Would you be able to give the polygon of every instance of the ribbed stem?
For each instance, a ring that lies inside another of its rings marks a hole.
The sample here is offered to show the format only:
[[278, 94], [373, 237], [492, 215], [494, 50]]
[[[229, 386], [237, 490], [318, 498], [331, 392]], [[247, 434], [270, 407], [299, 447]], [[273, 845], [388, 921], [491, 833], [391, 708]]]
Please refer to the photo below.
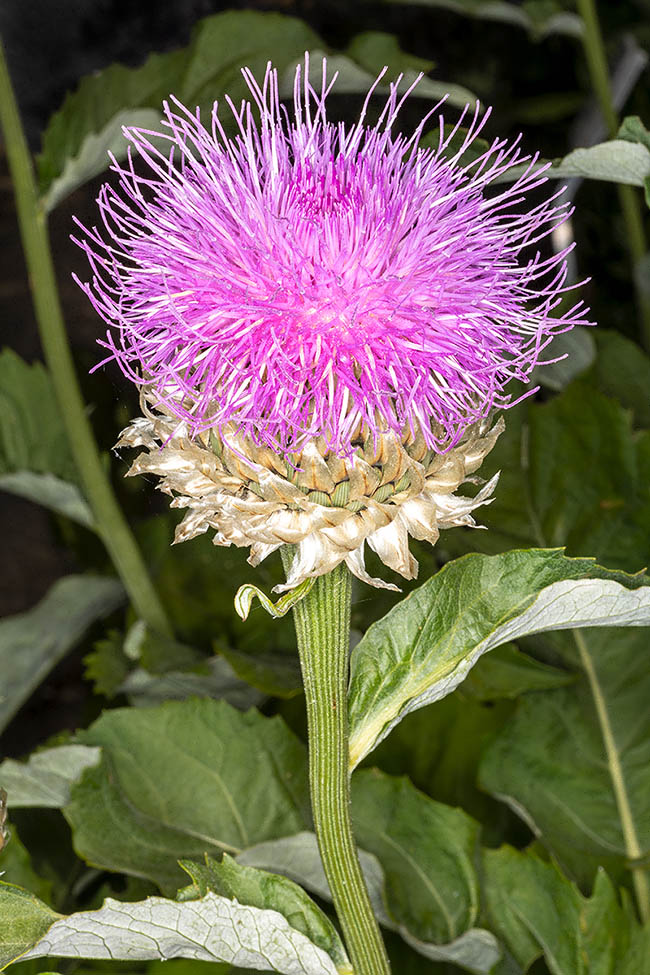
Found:
[[[612, 96], [605, 48], [599, 22], [595, 0], [577, 0], [578, 10], [584, 22], [585, 28], [583, 43], [592, 86], [597, 97], [610, 137], [615, 137], [619, 123]], [[646, 254], [647, 246], [642, 213], [638, 194], [633, 186], [618, 184], [617, 188], [626, 230], [628, 250], [635, 270], [639, 262]], [[650, 299], [637, 284], [637, 299], [641, 318], [643, 346], [650, 352]]]
[[[313, 816], [322, 860], [355, 975], [390, 975], [390, 967], [380, 931], [371, 906], [359, 863], [350, 817], [350, 782], [349, 778], [347, 697], [351, 588], [350, 573], [343, 564], [325, 576], [319, 577], [311, 590], [293, 609], [307, 708], [309, 743], [310, 783]], [[292, 552], [287, 547], [282, 552], [285, 569], [291, 564]]]
[[166, 614], [149, 577], [144, 561], [104, 471], [88, 418], [75, 371], [62, 314], [50, 247], [45, 214], [37, 193], [31, 157], [24, 135], [2, 46], [0, 42], [0, 117], [15, 195], [19, 225], [43, 351], [59, 405], [71, 450], [83, 483], [85, 494], [94, 516], [98, 532], [104, 543], [139, 616], [159, 632], [172, 633]]

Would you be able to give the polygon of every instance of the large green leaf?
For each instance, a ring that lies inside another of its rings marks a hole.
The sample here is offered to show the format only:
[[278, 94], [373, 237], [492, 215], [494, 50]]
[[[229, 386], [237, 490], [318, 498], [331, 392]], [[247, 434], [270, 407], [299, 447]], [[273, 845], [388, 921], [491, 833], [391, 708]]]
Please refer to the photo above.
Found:
[[587, 559], [567, 559], [560, 550], [532, 549], [489, 557], [473, 554], [452, 562], [395, 606], [384, 618], [370, 627], [352, 653], [349, 701], [350, 715], [350, 757], [352, 768], [409, 712], [446, 696], [462, 682], [476, 661], [491, 648], [529, 634], [588, 625], [642, 625], [650, 623], [650, 587], [647, 580], [606, 570]]
[[69, 801], [71, 785], [78, 780], [85, 769], [98, 763], [101, 753], [99, 748], [76, 744], [68, 744], [44, 749], [33, 754], [27, 762], [20, 762], [7, 758], [0, 766], [0, 786], [6, 790], [8, 795], [8, 806], [12, 808], [27, 807], [60, 808]]
[[265, 887], [264, 907], [253, 906], [236, 898], [209, 892], [199, 899], [180, 902], [151, 896], [144, 901], [124, 903], [108, 898], [99, 910], [82, 912], [65, 917], [56, 914], [25, 890], [0, 883], [0, 964], [5, 965], [15, 960], [44, 957], [83, 958], [135, 961], [183, 957], [214, 962], [228, 962], [235, 966], [294, 975], [348, 975], [351, 970], [342, 948], [337, 946], [340, 964], [294, 925], [294, 918], [288, 918], [281, 911], [286, 899], [283, 877], [275, 884], [270, 876]]
[[[352, 813], [355, 831], [361, 850], [361, 862], [375, 912], [382, 924], [400, 934], [413, 949], [430, 960], [455, 962], [470, 972], [489, 973], [500, 955], [498, 944], [490, 933], [476, 926], [479, 910], [479, 894], [475, 865], [479, 828], [477, 823], [461, 810], [435, 802], [417, 790], [404, 778], [391, 778], [375, 769], [355, 774], [352, 785]], [[261, 844], [242, 853], [237, 860], [287, 874], [320, 896], [331, 899], [313, 834], [302, 834]]]
[[164, 55], [152, 54], [142, 67], [134, 69], [116, 65], [83, 79], [78, 89], [67, 97], [60, 111], [53, 116], [44, 134], [42, 152], [38, 162], [40, 185], [46, 207], [50, 210], [76, 187], [108, 167], [108, 149], [123, 157], [126, 146], [121, 130], [123, 124], [157, 127], [163, 102], [172, 92], [185, 104], [210, 108], [215, 99], [228, 91], [236, 105], [247, 90], [238, 69], [247, 64], [258, 76], [263, 73], [271, 51], [276, 65], [281, 71], [302, 56], [306, 49], [321, 46], [319, 38], [307, 25], [296, 19], [277, 14], [230, 11], [204, 19], [196, 26], [188, 47]]
[[0, 354], [0, 489], [16, 494], [39, 503], [88, 527], [93, 527], [93, 517], [78, 485], [78, 477], [52, 384], [45, 367], [40, 363], [28, 364], [12, 350], [4, 349]]
[[561, 34], [576, 38], [582, 37], [584, 27], [582, 19], [574, 13], [563, 9], [562, 5], [551, 0], [524, 0], [524, 3], [517, 3], [512, 0], [386, 0], [391, 3], [412, 4], [437, 8], [475, 18], [520, 27], [528, 31], [534, 40], [540, 40], [552, 34]]
[[487, 912], [493, 928], [526, 972], [537, 957], [543, 957], [552, 975], [638, 975], [646, 971], [650, 952], [650, 926], [640, 928], [627, 898], [620, 904], [610, 880], [602, 869], [597, 875], [592, 896], [587, 898], [565, 878], [555, 864], [543, 862], [534, 855], [505, 847], [498, 850], [486, 850], [483, 855], [483, 873]]
[[[510, 412], [506, 429], [492, 453], [485, 474], [496, 468], [502, 471], [494, 502], [481, 517], [489, 531], [472, 535], [472, 544], [490, 553], [514, 546], [566, 545], [569, 555], [588, 553], [607, 565], [633, 572], [646, 566], [650, 525], [650, 431], [633, 432], [632, 414], [594, 387], [598, 374], [573, 383], [564, 393], [545, 404]], [[630, 397], [643, 381], [643, 371], [630, 369]], [[617, 386], [626, 383], [625, 371], [618, 375]]]
[[58, 580], [36, 607], [24, 613], [3, 619], [0, 624], [0, 729], [6, 726], [32, 692], [52, 669], [77, 642], [92, 623], [116, 609], [124, 600], [124, 590], [116, 579], [87, 575], [71, 575]]
[[237, 863], [226, 854], [219, 863], [206, 856], [205, 864], [183, 861], [182, 865], [194, 882], [179, 892], [178, 899], [182, 901], [193, 900], [206, 895], [209, 891], [258, 909], [272, 909], [280, 912], [292, 926], [330, 956], [336, 965], [338, 971], [348, 971], [349, 961], [339, 935], [333, 924], [300, 886], [284, 876]]
[[632, 411], [634, 426], [650, 428], [650, 359], [637, 344], [617, 333], [599, 328], [593, 333], [598, 353], [591, 369], [583, 378], [593, 388], [620, 402], [622, 406]]
[[622, 630], [584, 630], [577, 633], [576, 664], [586, 668], [585, 676], [570, 689], [559, 689], [523, 698], [512, 719], [487, 750], [480, 771], [480, 785], [524, 816], [572, 875], [584, 883], [591, 883], [598, 865], [603, 863], [617, 879], [624, 879], [626, 863], [650, 848], [650, 663], [648, 630]]
[[[319, 56], [326, 53], [326, 45], [304, 21], [277, 13], [250, 11], [230, 11], [205, 18], [196, 25], [188, 47], [165, 54], [152, 54], [142, 67], [131, 69], [117, 64], [83, 79], [78, 89], [67, 97], [61, 109], [52, 117], [43, 137], [43, 149], [38, 161], [40, 187], [46, 209], [51, 210], [77, 186], [108, 168], [108, 151], [123, 159], [127, 149], [121, 126], [126, 125], [157, 129], [161, 116], [163, 102], [172, 93], [191, 109], [197, 105], [209, 113], [215, 100], [228, 93], [236, 106], [249, 92], [239, 69], [246, 65], [261, 80], [270, 57], [278, 71], [282, 97], [292, 96], [295, 66], [303, 60], [305, 51], [312, 51], [312, 81], [319, 87], [322, 73]], [[339, 71], [339, 93], [365, 93], [386, 63], [392, 72], [406, 71], [408, 82], [421, 67], [431, 65], [403, 52], [389, 35], [371, 32], [360, 36], [345, 54], [334, 52], [329, 59], [331, 72]], [[424, 78], [416, 91], [421, 97], [438, 98], [448, 92], [450, 104], [463, 105], [475, 97], [465, 89]], [[220, 114], [227, 129], [232, 125], [229, 109]]]
[[254, 710], [243, 714], [223, 702], [195, 698], [144, 709], [119, 709], [106, 712], [90, 729], [77, 736], [83, 744], [103, 747], [102, 763], [87, 770], [72, 790], [70, 802], [63, 810], [72, 828], [76, 852], [93, 865], [151, 879], [165, 889], [176, 889], [183, 876], [176, 862], [180, 857], [200, 858], [205, 854], [235, 853], [258, 842], [302, 829], [310, 823], [305, 750], [279, 718], [266, 718]]
[[[646, 827], [650, 781], [643, 766], [650, 754], [648, 743], [647, 701], [650, 690], [647, 631], [584, 630], [573, 635], [544, 637], [554, 655], [560, 654], [581, 680], [570, 691], [552, 690], [523, 701], [516, 716], [495, 743], [482, 769], [482, 785], [504, 799], [534, 827], [574, 876], [591, 883], [597, 863], [605, 863], [622, 879], [624, 859], [632, 860], [650, 844]], [[650, 534], [650, 433], [633, 431], [631, 414], [594, 388], [598, 373], [574, 385], [550, 403], [529, 409], [527, 424], [512, 423], [495, 451], [504, 473], [494, 508], [484, 516], [490, 530], [478, 539], [482, 545], [508, 545], [511, 541], [567, 544], [570, 552], [590, 552], [608, 564], [636, 570], [647, 562], [647, 541]], [[643, 363], [634, 365], [629, 343], [604, 340], [603, 353], [611, 349], [612, 383], [623, 389], [629, 370], [629, 402], [637, 417], [644, 414], [638, 403]], [[647, 884], [639, 872], [636, 883]]]

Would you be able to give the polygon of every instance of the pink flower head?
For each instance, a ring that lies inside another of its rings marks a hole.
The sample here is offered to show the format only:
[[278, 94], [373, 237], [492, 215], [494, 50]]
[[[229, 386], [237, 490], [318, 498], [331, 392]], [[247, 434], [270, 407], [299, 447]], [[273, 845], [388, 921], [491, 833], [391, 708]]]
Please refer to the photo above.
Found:
[[[281, 453], [297, 451], [314, 437], [323, 437], [328, 449], [349, 456], [361, 424], [374, 434], [421, 431], [429, 448], [442, 452], [457, 444], [465, 429], [498, 408], [514, 405], [505, 385], [513, 378], [527, 383], [543, 349], [556, 334], [586, 322], [583, 302], [553, 317], [567, 287], [566, 251], [543, 256], [535, 246], [571, 214], [566, 204], [557, 204], [558, 193], [525, 209], [526, 195], [547, 181], [533, 158], [523, 156], [517, 143], [498, 139], [468, 166], [462, 156], [486, 124], [477, 107], [459, 151], [449, 149], [468, 110], [449, 136], [439, 115], [440, 137], [436, 148], [421, 146], [423, 130], [436, 105], [410, 137], [396, 131], [396, 119], [405, 99], [393, 84], [377, 125], [366, 124], [369, 93], [358, 121], [352, 126], [326, 121], [326, 100], [334, 81], [327, 81], [325, 60], [320, 92], [309, 84], [308, 58], [296, 71], [292, 113], [280, 104], [276, 71], [269, 64], [261, 86], [243, 69], [253, 99], [238, 108], [226, 97], [238, 131], [229, 137], [214, 105], [210, 129], [172, 97], [159, 132], [127, 127], [123, 132], [148, 169], [135, 168], [131, 148], [125, 165], [112, 161], [119, 185], [103, 185], [98, 199], [105, 235], [93, 227], [81, 243], [93, 267], [94, 279], [82, 287], [110, 328], [102, 343], [130, 379], [155, 390], [159, 403], [196, 433], [234, 423], [240, 433]], [[527, 162], [513, 183], [499, 182], [510, 168]]]

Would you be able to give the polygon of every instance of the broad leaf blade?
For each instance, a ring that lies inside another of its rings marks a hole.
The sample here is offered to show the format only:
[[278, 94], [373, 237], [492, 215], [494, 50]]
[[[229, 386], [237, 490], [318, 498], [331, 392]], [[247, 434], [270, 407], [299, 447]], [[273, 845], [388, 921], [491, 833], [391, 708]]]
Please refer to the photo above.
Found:
[[301, 57], [305, 50], [321, 45], [319, 38], [308, 26], [297, 19], [274, 13], [266, 14], [253, 11], [230, 11], [206, 18], [196, 26], [189, 45], [180, 50], [161, 55], [152, 54], [142, 67], [134, 69], [116, 65], [83, 79], [78, 89], [67, 97], [60, 111], [52, 117], [43, 137], [43, 150], [38, 162], [40, 188], [49, 211], [78, 186], [109, 166], [106, 150], [111, 149], [119, 159], [125, 155], [126, 144], [120, 128], [125, 124], [156, 128], [161, 115], [162, 103], [172, 93], [191, 108], [197, 105], [210, 110], [215, 99], [228, 92], [236, 105], [247, 91], [239, 70], [246, 64], [258, 75], [263, 74], [271, 50], [277, 67], [281, 70]]
[[174, 889], [183, 881], [177, 858], [201, 858], [206, 851], [218, 857], [223, 851], [234, 853], [256, 843], [307, 827], [310, 823], [305, 749], [279, 718], [267, 719], [254, 710], [241, 714], [222, 701], [191, 699], [144, 709], [117, 709], [105, 713], [79, 740], [103, 748], [103, 763], [89, 770], [73, 788], [71, 801], [63, 811], [72, 827], [75, 848], [82, 857], [103, 868], [149, 878], [167, 890]]
[[586, 899], [576, 887], [567, 880], [554, 863], [544, 863], [533, 855], [504, 847], [498, 850], [486, 850], [483, 855], [484, 887], [490, 924], [525, 970], [542, 954], [552, 975], [582, 975], [588, 973], [615, 973], [619, 975], [636, 975], [645, 970], [650, 952], [650, 927], [641, 928], [635, 918], [629, 900], [619, 903], [610, 880], [602, 870], [598, 873], [592, 896]]
[[67, 918], [58, 916], [22, 889], [0, 883], [0, 959], [5, 965], [15, 960], [44, 957], [85, 958], [132, 961], [181, 957], [214, 962], [226, 962], [238, 967], [296, 975], [341, 975], [346, 969], [339, 969], [329, 955], [292, 926], [277, 910], [253, 907], [210, 892], [200, 899], [181, 903], [153, 896], [141, 902], [125, 903], [108, 898], [100, 910], [75, 913]]
[[[417, 790], [404, 778], [392, 778], [376, 770], [357, 773], [352, 782], [352, 813], [355, 831], [361, 848], [360, 860], [376, 916], [384, 926], [400, 933], [407, 943], [423, 956], [436, 961], [449, 961], [462, 965], [466, 970], [487, 975], [500, 956], [499, 948], [492, 934], [477, 927], [479, 892], [474, 864], [479, 830], [479, 825], [462, 811], [435, 802]], [[241, 853], [237, 861], [285, 873], [322, 897], [331, 898], [313, 834], [303, 833], [262, 844]]]
[[353, 767], [383, 739], [405, 714], [442, 698], [460, 684], [484, 652], [528, 634], [587, 625], [644, 625], [650, 623], [650, 589], [646, 580], [604, 570], [588, 560], [568, 559], [558, 550], [531, 549], [490, 557], [472, 554], [449, 564], [398, 604], [383, 619], [371, 626], [352, 653], [349, 703], [350, 713], [350, 760]]
[[338, 932], [330, 920], [299, 885], [284, 876], [240, 864], [225, 854], [220, 863], [206, 857], [205, 865], [185, 861], [181, 864], [193, 880], [193, 884], [180, 892], [178, 899], [184, 901], [203, 897], [209, 891], [258, 909], [272, 909], [281, 913], [293, 927], [331, 957], [339, 971], [349, 967], [349, 961]]
[[26, 807], [61, 808], [69, 801], [71, 785], [80, 778], [84, 770], [98, 763], [102, 752], [99, 748], [76, 744], [70, 744], [42, 750], [34, 753], [25, 764], [8, 758], [0, 766], [0, 786], [6, 790], [8, 795], [8, 807], [13, 808]]
[[41, 363], [28, 364], [9, 348], [0, 352], [0, 488], [41, 504], [89, 528], [93, 527], [94, 521], [91, 511], [79, 488], [76, 467], [71, 454], [58, 404], [49, 375]]
[[503, 800], [529, 821], [544, 843], [550, 847], [568, 871], [582, 883], [591, 884], [598, 865], [605, 865], [616, 879], [625, 880], [629, 851], [613, 785], [613, 776], [621, 786], [629, 811], [628, 832], [633, 829], [640, 850], [650, 849], [650, 713], [647, 706], [650, 695], [650, 669], [648, 665], [648, 633], [644, 630], [613, 631], [605, 629], [581, 631], [581, 638], [590, 655], [597, 687], [612, 737], [613, 750], [607, 751], [590, 684], [586, 677], [570, 689], [559, 689], [523, 698], [513, 718], [487, 750], [480, 768], [480, 784], [485, 790]]
[[91, 624], [120, 606], [124, 600], [124, 591], [118, 580], [95, 576], [71, 575], [58, 580], [37, 606], [25, 613], [0, 620], [0, 729], [5, 727], [24, 702], [50, 671], [76, 643]]

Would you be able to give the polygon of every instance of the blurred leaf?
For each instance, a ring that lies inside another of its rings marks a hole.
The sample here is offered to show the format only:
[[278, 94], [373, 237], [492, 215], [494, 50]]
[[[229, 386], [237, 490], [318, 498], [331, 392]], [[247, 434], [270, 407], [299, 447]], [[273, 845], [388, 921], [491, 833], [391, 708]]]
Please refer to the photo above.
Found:
[[[647, 704], [650, 697], [649, 634], [647, 629], [619, 631], [607, 629], [579, 631], [575, 663], [587, 668], [593, 679], [582, 678], [576, 686], [523, 697], [514, 716], [488, 748], [480, 769], [480, 786], [503, 800], [531, 824], [535, 832], [578, 882], [591, 885], [598, 865], [602, 863], [619, 882], [627, 878], [626, 861], [631, 857], [630, 838], [633, 833], [640, 851], [650, 849], [650, 713]], [[625, 824], [621, 811], [621, 800], [628, 811]]]
[[[551, 179], [582, 178], [601, 180], [645, 187], [647, 197], [650, 174], [650, 143], [647, 132], [636, 117], [632, 117], [625, 120], [616, 138], [588, 147], [574, 149], [564, 157], [553, 160], [545, 175]], [[528, 168], [528, 164], [513, 167], [496, 180], [496, 182], [511, 182], [516, 179]], [[547, 165], [548, 161], [540, 160], [537, 169]]]
[[415, 75], [421, 72], [426, 74], [434, 68], [434, 62], [405, 52], [400, 48], [398, 40], [393, 34], [379, 31], [365, 31], [355, 36], [347, 47], [346, 52], [352, 59], [368, 72], [377, 76], [384, 66], [388, 66], [391, 75], [401, 73]]
[[575, 679], [575, 675], [541, 662], [522, 652], [513, 644], [506, 644], [495, 649], [480, 659], [460, 686], [461, 693], [481, 701], [490, 701], [501, 698], [515, 699], [528, 691], [552, 689], [572, 683]]
[[599, 328], [593, 333], [598, 353], [592, 367], [582, 379], [601, 393], [619, 401], [624, 408], [632, 410], [635, 427], [650, 427], [650, 359], [637, 344], [617, 333]]
[[179, 892], [178, 900], [185, 902], [205, 897], [209, 890], [230, 900], [262, 910], [271, 909], [280, 913], [289, 923], [293, 929], [297, 930], [332, 959], [338, 971], [349, 968], [349, 961], [339, 935], [331, 921], [299, 885], [283, 876], [240, 864], [225, 854], [220, 863], [207, 856], [205, 865], [182, 860], [181, 864], [194, 882]]
[[[76, 91], [68, 95], [61, 109], [50, 120], [43, 137], [43, 150], [38, 160], [39, 183], [47, 211], [57, 206], [72, 190], [109, 167], [108, 151], [120, 159], [126, 156], [126, 143], [121, 128], [126, 125], [158, 130], [163, 102], [172, 93], [191, 110], [198, 104], [204, 112], [211, 112], [214, 101], [227, 93], [236, 106], [249, 92], [240, 70], [245, 65], [261, 81], [270, 55], [279, 74], [281, 98], [292, 97], [296, 65], [303, 61], [305, 51], [312, 51], [310, 78], [319, 89], [323, 72], [319, 58], [326, 53], [325, 44], [305, 22], [282, 14], [248, 11], [229, 11], [208, 17], [196, 24], [188, 47], [165, 54], [152, 54], [139, 69], [115, 65], [83, 79]], [[328, 56], [330, 76], [339, 71], [338, 93], [365, 94], [386, 62], [392, 72], [405, 71], [404, 85], [409, 83], [424, 64], [428, 70], [432, 63], [403, 52], [392, 35], [369, 31], [354, 39], [347, 54], [335, 52]], [[476, 97], [460, 86], [423, 78], [416, 90], [418, 96], [437, 99], [448, 93], [450, 104], [462, 106]], [[234, 127], [228, 108], [220, 115], [226, 129]]]
[[[647, 564], [650, 529], [650, 432], [634, 433], [630, 413], [603, 394], [585, 377], [549, 402], [509, 411], [507, 426], [486, 463], [485, 476], [500, 468], [501, 476], [493, 505], [485, 509], [481, 519], [489, 531], [446, 540], [472, 544], [484, 551], [497, 552], [513, 546], [540, 545], [566, 545], [569, 554], [592, 553], [601, 563], [634, 572]], [[630, 367], [630, 396], [642, 379], [643, 369]], [[616, 381], [616, 385], [624, 383], [624, 373]]]
[[635, 918], [629, 899], [619, 904], [613, 886], [603, 870], [598, 871], [592, 896], [588, 899], [564, 877], [555, 864], [543, 862], [533, 855], [505, 847], [498, 850], [484, 850], [483, 858], [486, 905], [491, 925], [526, 972], [535, 959], [543, 956], [552, 975], [575, 975], [590, 972], [617, 975], [637, 975], [645, 970], [650, 953], [650, 927], [641, 928]]
[[12, 350], [6, 348], [0, 354], [0, 470], [3, 474], [26, 470], [41, 474], [53, 474], [66, 481], [75, 481], [77, 476], [51, 379], [44, 366], [39, 361], [29, 365]]
[[650, 175], [650, 149], [639, 143], [633, 143], [620, 139], [614, 139], [586, 148], [579, 148], [574, 150], [560, 160], [553, 163], [547, 174], [548, 178], [568, 178], [577, 177], [609, 181], [630, 185], [643, 186]]
[[282, 654], [254, 655], [237, 651], [216, 641], [215, 647], [228, 662], [239, 677], [265, 694], [285, 698], [296, 696], [302, 692], [302, 680], [298, 658]]
[[350, 760], [353, 767], [378, 744], [407, 713], [448, 695], [461, 683], [482, 654], [499, 645], [528, 634], [587, 625], [643, 625], [650, 622], [650, 580], [605, 570], [588, 559], [566, 559], [559, 550], [532, 549], [488, 557], [476, 554], [446, 564], [440, 572], [411, 593], [378, 622], [372, 625], [352, 652], [349, 700], [350, 716]]
[[244, 710], [261, 702], [262, 695], [237, 675], [226, 659], [217, 657], [206, 659], [204, 663], [189, 671], [171, 671], [161, 674], [153, 674], [140, 667], [130, 672], [118, 689], [120, 693], [126, 694], [131, 704], [137, 707], [149, 707], [167, 700], [184, 700], [190, 697], [199, 697], [225, 700], [234, 707]]
[[92, 623], [111, 612], [124, 602], [124, 591], [118, 580], [90, 575], [70, 575], [57, 581], [36, 607], [24, 613], [4, 618], [0, 623], [0, 729], [4, 728], [36, 688], [53, 668], [79, 640]]
[[592, 332], [585, 328], [575, 328], [568, 332], [562, 333], [555, 338], [546, 353], [550, 358], [566, 356], [559, 361], [537, 366], [531, 377], [531, 382], [539, 384], [558, 392], [564, 389], [569, 383], [592, 365], [596, 358], [596, 346]]
[[109, 711], [77, 738], [84, 744], [103, 746], [102, 764], [88, 770], [72, 790], [72, 798], [64, 813], [73, 829], [75, 850], [90, 863], [114, 871], [149, 878], [167, 890], [177, 887], [182, 877], [177, 858], [200, 858], [205, 853], [235, 852], [261, 841], [309, 827], [310, 819], [305, 749], [278, 718], [267, 719], [254, 710], [241, 714], [223, 701], [191, 699], [145, 709], [120, 709]]
[[28, 888], [32, 891], [41, 899], [49, 901], [52, 895], [52, 884], [37, 874], [32, 866], [31, 857], [19, 838], [16, 828], [12, 825], [9, 831], [8, 838], [4, 846], [0, 846], [0, 876], [4, 882]]
[[584, 30], [583, 22], [579, 16], [564, 9], [562, 5], [552, 0], [526, 0], [522, 3], [517, 3], [513, 0], [386, 0], [392, 3], [412, 4], [433, 7], [480, 19], [518, 26], [528, 31], [534, 40], [541, 40], [552, 34], [561, 34], [578, 39], [582, 37]]
[[134, 69], [116, 65], [84, 78], [76, 91], [68, 95], [61, 109], [51, 118], [43, 137], [42, 153], [38, 160], [39, 181], [46, 209], [51, 210], [75, 188], [108, 167], [107, 150], [111, 149], [119, 159], [125, 156], [126, 144], [120, 129], [125, 124], [157, 129], [163, 101], [172, 93], [191, 108], [198, 104], [210, 110], [214, 100], [227, 91], [236, 105], [247, 90], [239, 69], [247, 64], [258, 77], [263, 75], [271, 50], [276, 67], [281, 70], [302, 56], [307, 49], [319, 46], [319, 38], [307, 25], [296, 19], [279, 14], [250, 11], [230, 11], [207, 18], [196, 24], [188, 47], [165, 54], [152, 54], [142, 67]]
[[36, 898], [20, 888], [0, 883], [0, 963], [7, 965], [14, 960], [48, 956], [132, 961], [184, 957], [218, 962], [223, 961], [260, 970], [270, 968], [286, 975], [337, 975], [337, 966], [329, 955], [315, 945], [274, 908], [272, 890], [269, 908], [261, 909], [210, 892], [201, 899], [182, 903], [158, 897], [127, 903], [107, 899], [100, 910], [81, 912], [65, 917], [55, 914]]
[[91, 510], [76, 484], [65, 481], [51, 474], [40, 474], [25, 470], [0, 475], [0, 489], [37, 503], [94, 531], [95, 524]]
[[328, 64], [339, 70], [342, 84], [340, 89], [337, 81], [336, 90], [344, 90], [346, 79], [346, 67], [344, 61], [350, 59], [352, 70], [362, 68], [364, 76], [359, 75], [354, 90], [360, 92], [369, 90], [383, 68], [388, 66], [388, 73], [378, 91], [388, 91], [387, 82], [393, 81], [399, 73], [404, 75], [398, 89], [402, 93], [415, 82], [420, 73], [424, 74], [413, 91], [413, 95], [437, 101], [446, 97], [448, 105], [459, 108], [477, 101], [476, 95], [462, 86], [425, 77], [434, 68], [434, 62], [403, 51], [394, 35], [378, 31], [366, 31], [355, 36], [346, 49], [347, 58], [336, 56], [328, 59]]
[[105, 637], [95, 642], [92, 651], [84, 657], [84, 678], [93, 683], [93, 693], [111, 698], [117, 694], [119, 688], [127, 676], [131, 668], [131, 664], [123, 649], [124, 638], [122, 632], [118, 630], [109, 630]]
[[97, 763], [100, 758], [100, 748], [76, 744], [72, 744], [43, 749], [32, 754], [27, 762], [18, 762], [12, 759], [6, 759], [0, 766], [0, 783], [8, 792], [8, 804], [11, 808], [24, 807], [39, 807], [60, 808], [68, 802], [71, 785], [78, 780], [85, 769]]
[[90, 509], [79, 488], [76, 469], [69, 447], [60, 412], [49, 375], [41, 363], [28, 364], [9, 348], [0, 352], [0, 488], [43, 505], [78, 522], [86, 527], [93, 528], [93, 519]]

